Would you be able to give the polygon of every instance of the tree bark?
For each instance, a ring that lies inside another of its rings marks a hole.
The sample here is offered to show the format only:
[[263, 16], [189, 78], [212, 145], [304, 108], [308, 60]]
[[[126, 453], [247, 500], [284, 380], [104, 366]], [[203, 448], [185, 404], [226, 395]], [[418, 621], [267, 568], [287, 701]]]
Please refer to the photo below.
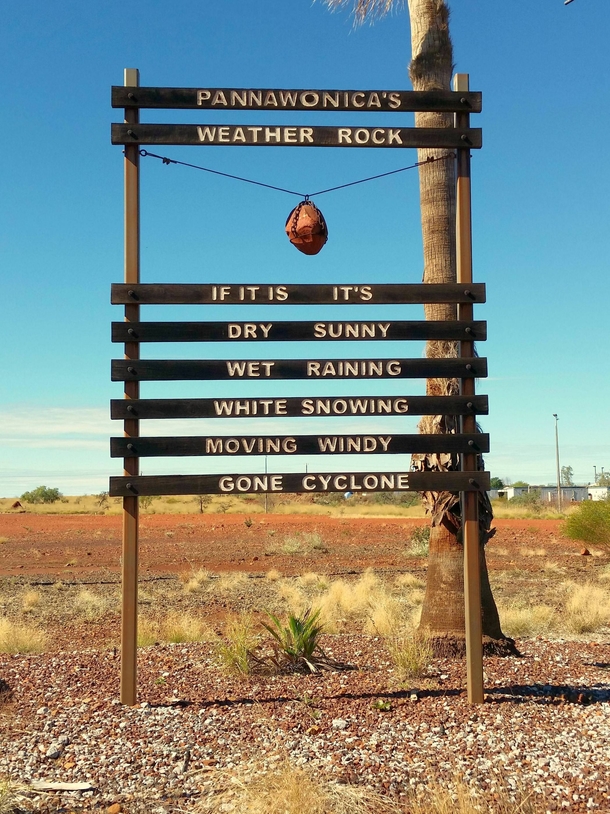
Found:
[[[465, 651], [463, 548], [460, 540], [462, 524], [458, 494], [443, 493], [424, 493], [423, 500], [432, 521], [426, 590], [419, 630], [430, 638], [436, 653], [446, 655], [462, 655]], [[456, 191], [455, 160], [449, 158], [422, 164], [419, 169], [421, 213], [424, 259], [423, 281], [427, 283], [447, 283], [456, 281]], [[454, 67], [452, 47], [449, 31], [449, 10], [444, 0], [408, 0], [411, 29], [412, 58], [409, 71], [414, 90], [450, 90]], [[485, 544], [492, 535], [490, 524], [493, 515], [489, 501], [485, 494], [481, 499], [480, 561], [484, 646], [486, 652], [515, 653], [514, 642], [503, 635], [497, 610], [489, 582], [485, 556]], [[457, 455], [413, 455], [413, 467], [417, 470], [447, 471], [460, 468]], [[421, 433], [454, 433], [459, 430], [456, 416], [424, 416], [418, 427]], [[415, 113], [415, 122], [418, 127], [453, 127], [453, 114]], [[426, 386], [427, 395], [453, 395], [459, 392], [458, 380], [429, 379]], [[426, 320], [448, 320], [456, 318], [456, 307], [448, 304], [425, 305]], [[454, 357], [458, 355], [457, 343], [428, 342], [426, 348], [427, 357]], [[430, 157], [443, 159], [448, 151], [419, 149], [418, 160], [425, 163]]]

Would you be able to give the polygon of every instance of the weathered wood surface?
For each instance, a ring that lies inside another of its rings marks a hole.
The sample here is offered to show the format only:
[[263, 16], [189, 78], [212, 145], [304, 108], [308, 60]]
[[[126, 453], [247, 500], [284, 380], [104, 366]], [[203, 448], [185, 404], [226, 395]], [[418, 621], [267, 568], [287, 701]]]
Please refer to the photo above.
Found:
[[476, 358], [403, 359], [329, 359], [307, 360], [303, 359], [273, 360], [145, 360], [133, 361], [121, 359], [112, 360], [111, 381], [229, 380], [252, 381], [287, 379], [302, 379], [317, 381], [336, 379], [393, 379], [416, 378], [479, 378], [487, 376], [487, 359]]
[[326, 435], [214, 436], [142, 437], [135, 439], [120, 437], [111, 438], [111, 457], [160, 457], [248, 455], [304, 455], [355, 454], [387, 454], [442, 453], [489, 452], [489, 434], [414, 435], [410, 434], [398, 435], [370, 433], [349, 435]]
[[484, 341], [487, 337], [486, 322], [482, 321], [367, 321], [273, 322], [269, 320], [258, 322], [142, 322], [136, 323], [112, 322], [112, 342], [213, 342], [236, 341], [332, 341], [469, 340]]
[[246, 475], [191, 475], [111, 477], [109, 484], [109, 496], [124, 496], [212, 494], [293, 493], [355, 492], [436, 491], [464, 492], [469, 491], [487, 491], [490, 487], [490, 476], [488, 472], [479, 471], [475, 472], [438, 472], [340, 473], [293, 473]]
[[161, 284], [149, 283], [136, 285], [113, 284], [111, 290], [111, 304], [169, 304], [282, 305], [332, 304], [339, 305], [373, 304], [484, 303], [486, 298], [485, 285], [480, 283], [468, 285], [452, 284], [365, 284], [343, 285], [291, 284], [280, 285], [274, 284]]
[[333, 396], [276, 398], [176, 399], [143, 399], [127, 401], [120, 399], [111, 399], [111, 419], [136, 418], [141, 419], [214, 418], [318, 417], [332, 416], [342, 418], [346, 416], [427, 415], [487, 415], [489, 410], [487, 396], [402, 396], [375, 395], [371, 396]]
[[206, 88], [137, 87], [112, 86], [111, 105], [116, 108], [200, 109], [221, 110], [291, 110], [391, 112], [480, 112], [482, 108], [482, 94], [478, 92], [376, 90], [343, 90]]
[[114, 122], [111, 126], [111, 143], [117, 145], [168, 145], [288, 147], [393, 148], [440, 148], [453, 149], [465, 147], [478, 149], [482, 147], [482, 132], [480, 128], [457, 129], [453, 128], [328, 127], [312, 126], [264, 125], [230, 124], [222, 125], [168, 124], [140, 124], [128, 125]]

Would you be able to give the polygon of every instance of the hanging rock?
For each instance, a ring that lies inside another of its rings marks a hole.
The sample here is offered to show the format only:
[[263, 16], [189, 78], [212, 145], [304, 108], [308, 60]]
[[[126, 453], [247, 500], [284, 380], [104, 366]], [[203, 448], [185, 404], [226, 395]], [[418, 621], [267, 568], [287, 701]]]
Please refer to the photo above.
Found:
[[321, 250], [328, 238], [328, 231], [324, 217], [319, 209], [310, 200], [305, 200], [292, 210], [287, 219], [285, 229], [291, 243], [300, 251], [308, 255], [315, 255]]

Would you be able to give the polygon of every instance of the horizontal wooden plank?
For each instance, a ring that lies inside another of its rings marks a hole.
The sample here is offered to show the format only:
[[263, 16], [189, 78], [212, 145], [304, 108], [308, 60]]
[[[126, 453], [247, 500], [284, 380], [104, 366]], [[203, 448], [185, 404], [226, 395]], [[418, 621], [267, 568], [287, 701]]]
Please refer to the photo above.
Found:
[[291, 341], [442, 340], [473, 340], [482, 341], [487, 338], [486, 321], [394, 321], [304, 322], [264, 322], [112, 322], [112, 342], [210, 342], [233, 341]]
[[141, 437], [137, 438], [115, 437], [110, 439], [111, 457], [160, 457], [250, 455], [317, 455], [340, 454], [402, 454], [451, 452], [456, 453], [489, 452], [489, 435], [483, 434], [411, 435], [368, 434], [362, 435], [217, 436], [187, 436]]
[[265, 125], [254, 125], [136, 124], [112, 123], [111, 128], [111, 144], [224, 146], [289, 147], [399, 148], [482, 148], [482, 132], [480, 128], [424, 128], [378, 127], [374, 128]]
[[427, 415], [488, 415], [488, 399], [487, 395], [467, 396], [378, 396], [337, 396], [237, 399], [114, 399], [110, 401], [112, 419], [124, 419], [229, 418], [308, 417], [333, 416], [342, 418], [346, 416]]
[[490, 477], [488, 472], [465, 472], [315, 473], [299, 474], [295, 473], [244, 475], [189, 475], [110, 477], [109, 494], [114, 497], [125, 496], [211, 494], [296, 493], [345, 492], [446, 491], [454, 492], [490, 490]]
[[111, 107], [119, 108], [196, 109], [219, 110], [290, 110], [388, 112], [480, 112], [482, 108], [482, 96], [481, 92], [375, 90], [279, 89], [141, 87], [112, 86]]
[[113, 284], [111, 290], [111, 304], [169, 304], [283, 305], [334, 304], [339, 305], [372, 304], [483, 303], [486, 298], [485, 284], [479, 283], [466, 285], [457, 283], [441, 284], [364, 284], [342, 285], [292, 284], [166, 284], [147, 283], [143, 284]]
[[337, 359], [307, 360], [303, 359], [269, 360], [135, 360], [118, 359], [112, 360], [112, 381], [228, 380], [256, 381], [283, 379], [304, 379], [317, 381], [332, 379], [380, 379], [427, 378], [464, 378], [485, 377], [487, 373], [487, 364], [484, 358], [368, 359], [344, 360]]

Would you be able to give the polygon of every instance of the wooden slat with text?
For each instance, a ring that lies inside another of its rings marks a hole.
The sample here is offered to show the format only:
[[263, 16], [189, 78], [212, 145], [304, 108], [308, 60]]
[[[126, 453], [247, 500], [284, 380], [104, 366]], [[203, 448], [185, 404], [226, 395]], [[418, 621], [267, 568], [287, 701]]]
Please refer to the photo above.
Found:
[[270, 321], [252, 322], [112, 322], [112, 342], [208, 342], [243, 341], [377, 341], [472, 340], [483, 341], [487, 338], [486, 321], [393, 321], [366, 321], [275, 322]]
[[263, 360], [145, 360], [132, 361], [123, 359], [112, 360], [111, 381], [228, 380], [253, 381], [285, 379], [302, 379], [317, 381], [333, 379], [390, 379], [419, 378], [478, 378], [487, 376], [487, 360], [482, 357], [465, 358], [399, 359], [363, 359], [349, 360], [335, 359], [307, 360], [303, 359]]
[[113, 284], [111, 290], [111, 304], [146, 304], [173, 305], [185, 304], [254, 305], [300, 305], [319, 304], [352, 305], [458, 303], [484, 303], [486, 298], [485, 285], [480, 283], [466, 286], [458, 283], [442, 284], [355, 284], [351, 285], [283, 284], [166, 284], [149, 283], [136, 285]]
[[239, 436], [189, 436], [141, 437], [134, 439], [123, 437], [111, 437], [111, 457], [170, 457], [193, 456], [256, 455], [318, 455], [341, 454], [396, 454], [489, 452], [489, 434], [399, 435], [370, 433], [368, 434], [339, 435]]
[[238, 125], [234, 124], [218, 125], [174, 124], [130, 124], [112, 123], [111, 128], [111, 144], [224, 146], [287, 147], [322, 147], [390, 149], [413, 148], [445, 149], [474, 148], [482, 148], [482, 132], [480, 128], [459, 129], [455, 128], [325, 127], [316, 126], [260, 125]]
[[109, 495], [113, 497], [125, 496], [211, 494], [294, 493], [346, 492], [445, 491], [455, 492], [468, 491], [488, 491], [490, 487], [490, 476], [487, 471], [471, 472], [406, 472], [362, 473], [283, 473], [279, 474], [187, 475], [110, 477]]
[[145, 87], [112, 86], [111, 103], [113, 108], [201, 109], [218, 110], [290, 110], [382, 112], [461, 112], [476, 113], [482, 110], [482, 92], [373, 90], [274, 89]]
[[487, 395], [467, 396], [374, 396], [333, 396], [273, 398], [181, 399], [139, 399], [135, 400], [111, 399], [111, 418], [123, 420], [127, 418], [150, 419], [244, 418], [310, 417], [331, 416], [335, 417], [429, 415], [488, 415], [488, 399]]

